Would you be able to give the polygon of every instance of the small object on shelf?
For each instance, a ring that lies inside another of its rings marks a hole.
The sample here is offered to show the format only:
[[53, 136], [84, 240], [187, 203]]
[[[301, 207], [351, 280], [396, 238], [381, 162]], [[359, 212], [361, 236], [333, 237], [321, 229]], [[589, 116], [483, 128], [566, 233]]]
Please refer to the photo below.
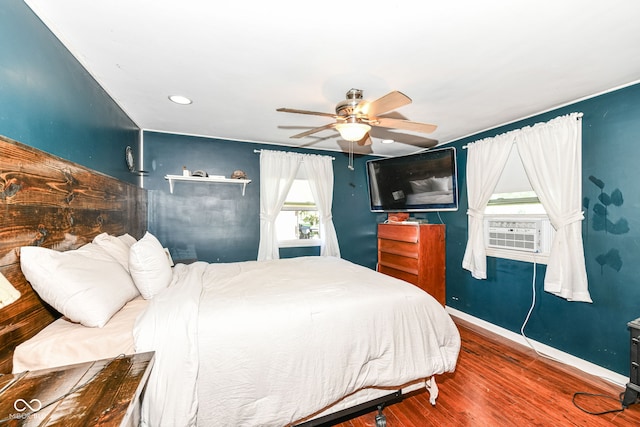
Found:
[[247, 179], [247, 176], [245, 172], [241, 170], [235, 170], [231, 175], [231, 179]]
[[187, 166], [183, 166], [182, 175], [183, 176], [190, 176], [190, 171], [185, 167]]

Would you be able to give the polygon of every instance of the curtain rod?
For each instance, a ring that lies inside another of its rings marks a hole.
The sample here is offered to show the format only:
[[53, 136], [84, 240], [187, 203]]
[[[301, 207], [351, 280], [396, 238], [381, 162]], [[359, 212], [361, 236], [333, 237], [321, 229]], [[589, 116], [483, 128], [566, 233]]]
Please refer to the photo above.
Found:
[[[579, 120], [583, 117], [584, 113], [582, 112], [578, 112], [576, 118], [578, 120]], [[466, 150], [468, 147], [468, 145], [463, 145], [462, 148]]]
[[[254, 149], [253, 152], [256, 153], [261, 153], [262, 150], [258, 149]], [[296, 154], [307, 155], [312, 155], [310, 154], [298, 153]], [[332, 160], [335, 160], [335, 157], [331, 157]]]

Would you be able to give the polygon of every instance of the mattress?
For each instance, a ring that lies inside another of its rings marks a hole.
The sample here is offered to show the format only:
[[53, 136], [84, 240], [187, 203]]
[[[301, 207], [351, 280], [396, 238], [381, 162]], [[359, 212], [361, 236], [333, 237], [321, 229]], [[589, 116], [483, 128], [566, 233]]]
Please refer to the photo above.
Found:
[[156, 351], [156, 357], [142, 404], [142, 424], [149, 426], [284, 426], [327, 414], [385, 394], [392, 390], [429, 386], [434, 400], [438, 392], [433, 376], [455, 370], [461, 340], [454, 323], [441, 305], [427, 293], [410, 284], [338, 258], [328, 257], [301, 257], [291, 259], [215, 264], [199, 262], [173, 267], [171, 285], [150, 300], [136, 299], [130, 302], [102, 328], [91, 328], [60, 319], [17, 348], [14, 355], [14, 371], [31, 370], [112, 357], [122, 353]]
[[[170, 425], [175, 423], [232, 426], [283, 426], [325, 412], [347, 397], [365, 390], [388, 390], [455, 369], [460, 343], [458, 331], [443, 307], [427, 293], [410, 284], [338, 258], [328, 257], [303, 257], [291, 259], [220, 264], [195, 263], [188, 266], [178, 265], [174, 270], [175, 282], [161, 296], [154, 298], [135, 327], [136, 351], [157, 350], [158, 377], [153, 374], [148, 386], [156, 397], [143, 401], [143, 417], [148, 425]], [[182, 299], [187, 299], [188, 311], [183, 308]]]

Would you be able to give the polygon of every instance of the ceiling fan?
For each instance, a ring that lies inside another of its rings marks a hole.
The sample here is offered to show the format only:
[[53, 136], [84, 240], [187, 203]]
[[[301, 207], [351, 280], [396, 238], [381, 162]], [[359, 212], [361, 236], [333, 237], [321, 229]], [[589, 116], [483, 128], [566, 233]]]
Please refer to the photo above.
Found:
[[291, 136], [291, 138], [302, 138], [324, 130], [336, 129], [344, 140], [356, 143], [361, 146], [372, 145], [371, 134], [385, 140], [391, 140], [418, 146], [424, 148], [428, 148], [437, 144], [437, 140], [389, 131], [387, 129], [393, 128], [421, 133], [431, 133], [436, 130], [437, 125], [410, 121], [392, 110], [411, 103], [411, 98], [398, 91], [393, 91], [371, 102], [363, 99], [363, 91], [359, 89], [351, 89], [346, 94], [346, 99], [336, 105], [335, 114], [288, 108], [278, 108], [276, 111], [329, 117], [334, 118], [335, 122]]

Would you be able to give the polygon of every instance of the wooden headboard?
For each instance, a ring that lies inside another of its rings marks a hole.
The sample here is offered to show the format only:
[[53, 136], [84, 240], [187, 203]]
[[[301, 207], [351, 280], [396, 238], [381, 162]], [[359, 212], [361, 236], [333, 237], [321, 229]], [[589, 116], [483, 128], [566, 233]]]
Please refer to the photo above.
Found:
[[22, 295], [17, 301], [0, 309], [0, 373], [11, 372], [13, 351], [18, 344], [30, 338], [60, 315], [38, 297], [24, 277], [20, 268], [19, 247], [32, 245], [46, 247], [62, 251], [77, 248], [91, 241], [97, 235], [103, 232], [117, 235], [127, 233], [137, 238], [141, 238], [146, 229], [147, 217], [147, 191], [140, 188], [4, 137], [0, 136], [0, 271]]

